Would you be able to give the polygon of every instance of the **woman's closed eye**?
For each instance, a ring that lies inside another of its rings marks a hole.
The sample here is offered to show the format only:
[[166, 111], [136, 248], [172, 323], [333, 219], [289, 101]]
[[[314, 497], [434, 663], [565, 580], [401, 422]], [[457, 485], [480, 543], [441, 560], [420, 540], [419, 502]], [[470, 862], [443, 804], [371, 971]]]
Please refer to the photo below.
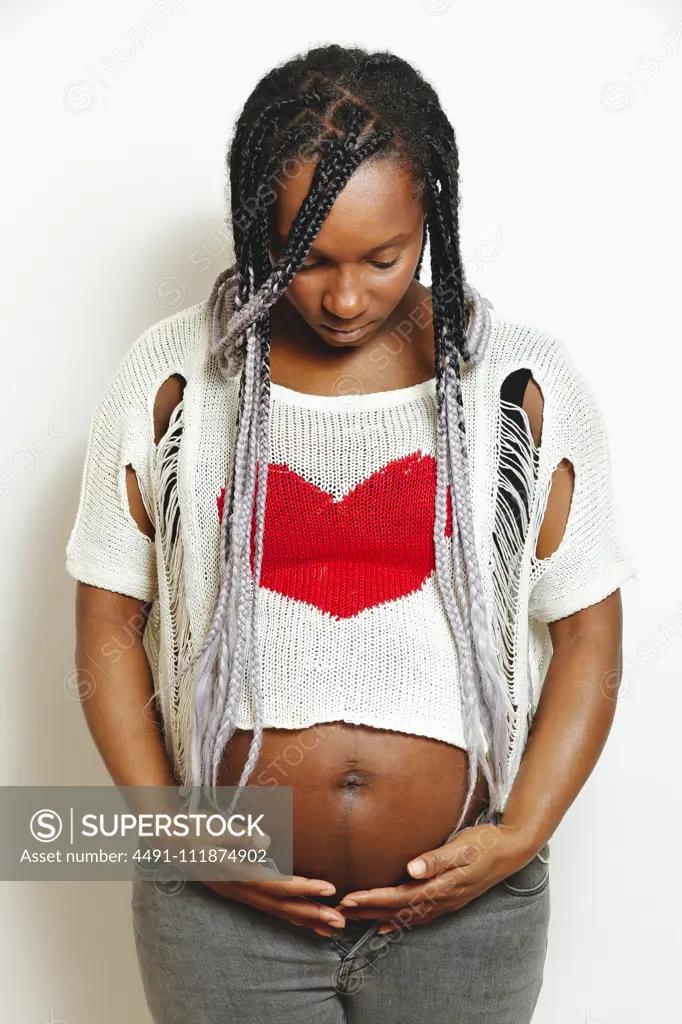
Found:
[[[397, 266], [400, 262], [403, 256], [399, 256], [391, 262], [368, 261], [370, 264], [378, 269], [388, 269]], [[324, 264], [325, 260], [320, 258], [316, 263], [310, 264], [302, 264], [299, 270], [310, 270], [315, 269]]]

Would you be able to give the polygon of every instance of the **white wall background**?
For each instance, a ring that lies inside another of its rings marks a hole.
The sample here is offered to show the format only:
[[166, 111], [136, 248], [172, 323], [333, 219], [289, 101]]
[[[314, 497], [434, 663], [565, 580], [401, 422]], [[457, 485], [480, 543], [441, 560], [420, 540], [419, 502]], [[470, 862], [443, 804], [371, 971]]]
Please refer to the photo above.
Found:
[[[206, 296], [214, 276], [226, 263], [223, 230], [224, 149], [235, 114], [260, 76], [273, 65], [313, 44], [335, 41], [394, 51], [417, 65], [435, 85], [457, 131], [463, 174], [462, 232], [469, 279], [502, 311], [559, 335], [590, 376], [607, 418], [622, 533], [640, 576], [625, 589], [625, 676], [611, 738], [592, 776], [553, 837], [551, 930], [545, 980], [535, 1019], [540, 1024], [628, 1024], [673, 1019], [680, 1003], [679, 736], [682, 617], [679, 457], [680, 423], [680, 88], [682, 84], [682, 4], [668, 0], [580, 0], [559, 7], [534, 0], [394, 0], [236, 4], [207, 0], [88, 2], [76, 0], [5, 0], [0, 19], [3, 391], [0, 507], [2, 511], [2, 780], [4, 784], [106, 784], [110, 781], [89, 736], [72, 684], [74, 583], [64, 570], [64, 549], [75, 512], [87, 430], [93, 407], [126, 348], [151, 323]], [[0, 1018], [19, 1024], [148, 1022], [135, 959], [129, 909], [130, 883], [3, 883]]]

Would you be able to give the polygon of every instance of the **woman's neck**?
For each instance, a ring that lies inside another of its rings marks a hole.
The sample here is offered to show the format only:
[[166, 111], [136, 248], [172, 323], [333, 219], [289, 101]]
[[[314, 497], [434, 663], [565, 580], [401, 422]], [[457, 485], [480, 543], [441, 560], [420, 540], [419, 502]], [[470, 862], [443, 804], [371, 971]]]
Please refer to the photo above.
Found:
[[[271, 382], [299, 391], [321, 395], [338, 394], [340, 385], [368, 393], [408, 387], [430, 379], [435, 375], [435, 352], [434, 345], [431, 290], [414, 279], [401, 301], [378, 332], [364, 344], [342, 351], [325, 344], [284, 295], [271, 309], [270, 374]], [[467, 329], [470, 310], [467, 306]]]

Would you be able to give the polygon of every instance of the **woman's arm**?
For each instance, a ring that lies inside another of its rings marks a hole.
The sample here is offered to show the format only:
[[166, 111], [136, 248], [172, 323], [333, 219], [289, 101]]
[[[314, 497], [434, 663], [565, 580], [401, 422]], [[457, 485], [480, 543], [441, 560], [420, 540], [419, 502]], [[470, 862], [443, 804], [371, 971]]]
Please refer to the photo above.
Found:
[[[82, 702], [85, 717], [98, 750], [115, 784], [123, 786], [177, 786], [172, 765], [166, 751], [158, 710], [152, 698], [154, 693], [152, 673], [142, 641], [149, 605], [137, 598], [89, 585], [79, 580], [77, 584], [76, 607], [76, 669], [85, 682], [84, 693], [88, 695]], [[156, 444], [168, 428], [172, 412], [182, 397], [184, 379], [176, 373], [167, 379], [157, 393], [154, 408], [154, 440]], [[153, 541], [155, 530], [145, 507], [136, 473], [131, 464], [126, 469], [126, 489], [130, 513], [140, 532]]]
[[513, 825], [516, 833], [525, 838], [529, 851], [536, 852], [552, 834], [593, 770], [607, 739], [615, 713], [617, 693], [622, 671], [621, 651], [622, 613], [620, 589], [599, 603], [549, 624], [553, 653], [521, 762], [501, 818], [501, 824]]
[[[172, 765], [166, 751], [159, 714], [154, 699], [153, 677], [142, 639], [150, 607], [138, 598], [114, 592], [78, 581], [76, 597], [76, 669], [86, 682], [82, 707], [93, 739], [114, 783], [121, 786], [177, 786]], [[153, 540], [155, 531], [144, 505], [135, 471], [129, 465], [126, 470], [126, 488], [130, 512], [140, 531]], [[156, 433], [166, 428], [173, 407], [157, 401], [155, 412]], [[172, 378], [161, 388], [160, 395], [171, 397], [166, 386], [173, 382]]]
[[142, 639], [148, 608], [141, 600], [88, 585], [78, 581], [76, 600], [76, 668], [83, 685], [82, 707], [89, 728], [99, 752], [114, 783], [121, 786], [178, 786], [166, 749], [155, 702], [148, 703], [153, 695], [153, 678]]
[[[527, 838], [528, 848], [534, 852], [550, 837], [591, 773], [606, 742], [615, 713], [617, 693], [622, 673], [622, 602], [619, 588], [603, 600], [564, 618], [548, 623], [553, 652], [521, 762], [500, 821], [514, 826], [515, 832]], [[547, 558], [559, 547], [567, 524], [574, 490], [574, 472], [571, 463], [565, 460], [556, 467], [536, 547], [536, 557]], [[531, 377], [523, 403], [536, 444], [541, 444], [543, 399], [540, 389]]]

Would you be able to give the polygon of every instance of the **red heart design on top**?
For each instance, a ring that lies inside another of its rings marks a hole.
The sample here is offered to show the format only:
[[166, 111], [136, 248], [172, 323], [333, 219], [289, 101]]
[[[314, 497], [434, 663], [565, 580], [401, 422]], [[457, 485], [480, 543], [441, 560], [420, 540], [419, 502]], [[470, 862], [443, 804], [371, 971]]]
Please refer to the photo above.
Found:
[[[356, 485], [340, 501], [283, 464], [269, 464], [260, 586], [314, 606], [336, 618], [348, 618], [363, 610], [407, 595], [419, 589], [436, 567], [433, 537], [436, 483], [436, 459], [419, 451], [390, 462]], [[446, 493], [446, 537], [453, 533], [450, 487]], [[256, 523], [254, 510], [251, 533], [251, 569], [253, 573]], [[225, 487], [217, 498], [219, 521], [222, 517]]]

